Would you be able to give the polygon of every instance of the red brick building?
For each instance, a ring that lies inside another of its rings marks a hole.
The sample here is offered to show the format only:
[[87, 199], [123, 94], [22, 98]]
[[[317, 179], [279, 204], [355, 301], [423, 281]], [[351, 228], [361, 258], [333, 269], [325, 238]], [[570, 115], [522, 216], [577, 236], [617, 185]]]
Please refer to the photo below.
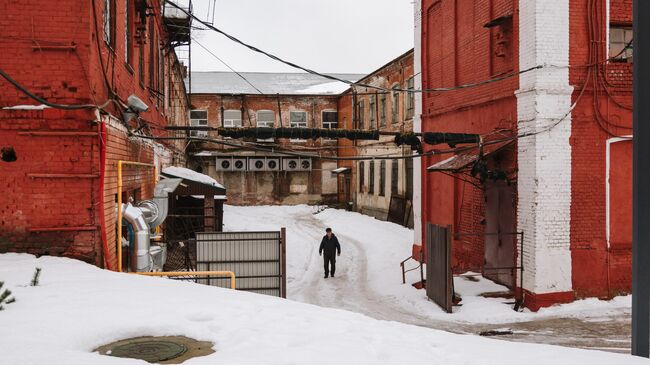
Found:
[[[0, 146], [3, 150], [3, 159], [0, 163], [0, 183], [3, 197], [0, 201], [0, 252], [12, 251], [71, 256], [108, 268], [116, 268], [115, 230], [117, 186], [117, 160], [125, 160], [153, 164], [158, 172], [165, 165], [185, 163], [181, 143], [154, 142], [150, 137], [164, 135], [165, 125], [187, 125], [188, 102], [183, 81], [183, 65], [178, 61], [173, 46], [189, 41], [189, 34], [178, 29], [189, 29], [189, 19], [178, 12], [164, 13], [169, 10], [158, 0], [73, 0], [51, 1], [5, 1], [0, 4], [0, 69], [25, 89], [50, 103], [72, 105], [92, 105], [78, 110], [64, 110], [62, 106], [47, 107], [0, 77]], [[124, 171], [124, 198], [145, 199], [152, 193], [154, 169], [126, 167]], [[130, 94], [140, 99], [150, 108], [140, 114], [141, 120], [124, 118]]]
[[[387, 92], [368, 87], [354, 86], [341, 95], [339, 102], [339, 123], [342, 129], [374, 129], [384, 132], [412, 132], [415, 109], [414, 94], [400, 91], [414, 88], [414, 77], [413, 48], [360, 79], [358, 83], [395, 91]], [[339, 161], [339, 167], [343, 169], [339, 175], [339, 199], [343, 202], [353, 202], [354, 210], [384, 220], [388, 220], [391, 201], [395, 208], [399, 205], [402, 209], [394, 209], [395, 216], [391, 219], [406, 226], [412, 224], [413, 174], [413, 159], [405, 159], [352, 161]], [[352, 141], [345, 139], [339, 140], [339, 155], [366, 157], [386, 155], [397, 156], [408, 156], [412, 154], [410, 146], [397, 146], [394, 142], [394, 136], [384, 135], [377, 141]]]
[[[608, 297], [629, 292], [631, 287], [631, 108], [632, 102], [631, 49], [625, 48], [631, 40], [631, 0], [423, 0], [416, 3], [416, 73], [421, 72], [421, 81], [416, 78], [416, 86], [425, 89], [448, 88], [490, 80], [495, 82], [450, 91], [424, 92], [419, 102], [415, 130], [480, 134], [485, 142], [501, 139], [505, 142], [485, 145], [479, 166], [474, 161], [465, 165], [448, 154], [424, 158], [415, 171], [421, 185], [422, 207], [416, 214], [416, 257], [426, 239], [423, 227], [428, 223], [453, 226], [453, 266], [455, 271], [475, 270], [518, 291], [522, 278], [526, 305], [534, 309], [587, 296]], [[524, 262], [523, 279], [516, 270], [489, 270], [493, 267], [515, 267]], [[481, 167], [490, 177], [482, 180], [475, 166]], [[523, 253], [518, 243], [516, 232], [523, 232]]]
[[[246, 144], [249, 148], [206, 143], [194, 147], [190, 163], [191, 167], [213, 177], [224, 184], [228, 190], [228, 203], [233, 204], [249, 205], [262, 204], [324, 204], [337, 202], [337, 177], [331, 172], [337, 168], [337, 161], [315, 158], [319, 155], [337, 157], [337, 140], [319, 139], [272, 139], [240, 141], [229, 140], [237, 144]], [[303, 73], [270, 73], [244, 72], [237, 74], [230, 72], [192, 72], [192, 108], [190, 121], [193, 126], [226, 127], [245, 127], [338, 128], [338, 106], [339, 94], [347, 88], [346, 84]], [[193, 136], [217, 139], [219, 133], [215, 131], [193, 131]], [[362, 75], [340, 73], [337, 77], [353, 81], [359, 79]], [[281, 149], [287, 149], [304, 156], [294, 157], [280, 154]]]

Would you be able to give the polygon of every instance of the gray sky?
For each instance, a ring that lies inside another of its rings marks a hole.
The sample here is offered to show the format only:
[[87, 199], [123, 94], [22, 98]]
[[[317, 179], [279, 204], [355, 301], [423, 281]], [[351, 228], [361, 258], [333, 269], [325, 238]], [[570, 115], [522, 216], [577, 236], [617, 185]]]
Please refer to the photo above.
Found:
[[[216, 0], [216, 10], [214, 16], [214, 26], [244, 41], [287, 60], [325, 73], [368, 73], [413, 47], [413, 0]], [[237, 71], [257, 72], [295, 72], [299, 71], [251, 51], [212, 31], [194, 31], [195, 38]], [[228, 71], [226, 67], [195, 43], [192, 47], [192, 71]], [[212, 14], [208, 15], [208, 7], [215, 0], [193, 0], [195, 15], [204, 20], [212, 21]]]

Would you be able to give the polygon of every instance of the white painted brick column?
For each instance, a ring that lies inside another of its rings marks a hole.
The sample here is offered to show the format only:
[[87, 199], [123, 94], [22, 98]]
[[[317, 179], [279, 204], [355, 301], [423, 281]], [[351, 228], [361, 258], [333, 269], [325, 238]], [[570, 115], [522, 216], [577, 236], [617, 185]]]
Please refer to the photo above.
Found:
[[[524, 232], [524, 288], [537, 294], [572, 291], [570, 242], [571, 170], [571, 148], [569, 139], [571, 134], [571, 114], [550, 130], [533, 136], [522, 138], [518, 141], [518, 230]], [[539, 65], [567, 66], [569, 62], [569, 0], [520, 0], [519, 39], [519, 68], [522, 70]], [[571, 106], [571, 96], [573, 89], [569, 83], [569, 72], [567, 68], [548, 67], [520, 75], [520, 86], [517, 92], [518, 124], [519, 133], [542, 130], [554, 124], [568, 112]]]
[[[423, 245], [422, 238], [422, 200], [422, 179], [421, 158], [413, 160], [413, 202], [414, 224], [414, 243], [419, 243]], [[422, 56], [421, 52], [422, 0], [416, 0], [414, 4], [414, 73], [415, 77], [414, 84], [415, 89], [422, 89], [421, 62]], [[413, 121], [413, 130], [417, 133], [422, 131], [421, 123], [422, 105], [422, 93], [415, 93], [415, 107]]]

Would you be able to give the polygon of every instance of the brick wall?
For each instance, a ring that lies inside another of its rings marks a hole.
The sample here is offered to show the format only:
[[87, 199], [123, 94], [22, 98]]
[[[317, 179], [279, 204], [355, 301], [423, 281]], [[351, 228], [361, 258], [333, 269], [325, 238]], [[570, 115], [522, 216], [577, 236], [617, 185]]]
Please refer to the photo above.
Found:
[[[114, 192], [116, 185], [114, 170], [118, 159], [183, 163], [182, 142], [171, 142], [165, 145], [155, 145], [142, 139], [125, 139], [125, 128], [114, 121], [122, 116], [115, 102], [107, 104], [101, 113], [113, 116], [99, 118], [99, 111], [66, 112], [55, 109], [33, 110], [22, 105], [35, 105], [34, 101], [4, 81], [0, 79], [0, 107], [15, 107], [20, 110], [0, 109], [0, 145], [14, 147], [19, 160], [10, 163], [0, 162], [0, 175], [9, 177], [4, 201], [1, 207], [0, 252], [11, 251], [72, 256], [104, 266], [103, 245], [112, 243], [107, 259], [109, 266], [114, 268], [115, 217]], [[173, 51], [161, 48], [167, 35], [160, 13], [160, 1], [153, 0], [150, 25], [155, 28], [153, 40], [144, 36], [145, 45], [133, 42], [134, 61], [128, 66], [125, 57], [125, 0], [116, 0], [115, 45], [111, 50], [103, 38], [102, 31], [104, 1], [65, 0], [53, 2], [11, 0], [0, 3], [0, 46], [7, 57], [0, 58], [0, 68], [33, 93], [54, 103], [71, 104], [103, 104], [108, 98], [110, 86], [117, 98], [123, 102], [133, 93], [151, 107], [141, 115], [153, 135], [164, 135], [163, 127], [168, 124], [187, 125], [187, 103], [180, 65]], [[148, 81], [149, 64], [159, 59], [163, 67], [154, 67], [156, 84], [140, 84], [137, 52], [140, 46], [148, 50], [150, 45], [154, 46], [154, 58], [145, 51], [143, 59], [144, 80]], [[150, 194], [150, 187], [136, 177], [131, 183], [140, 186], [143, 198]], [[107, 157], [105, 165], [106, 179], [101, 180], [104, 150]], [[157, 92], [165, 90], [164, 97]]]

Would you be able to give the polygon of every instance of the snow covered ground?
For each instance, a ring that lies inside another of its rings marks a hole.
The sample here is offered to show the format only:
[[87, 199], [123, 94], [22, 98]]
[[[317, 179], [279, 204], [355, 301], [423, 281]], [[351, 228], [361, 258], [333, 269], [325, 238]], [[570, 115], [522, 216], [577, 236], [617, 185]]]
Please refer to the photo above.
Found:
[[[92, 351], [99, 346], [119, 339], [147, 335], [182, 335], [213, 342], [216, 352], [208, 356], [188, 360], [185, 364], [415, 364], [446, 364], [469, 365], [498, 364], [508, 362], [532, 365], [588, 363], [592, 365], [631, 364], [649, 364], [648, 360], [625, 355], [544, 345], [522, 344], [456, 334], [393, 322], [377, 320], [352, 312], [320, 307], [272, 297], [165, 279], [110, 272], [71, 259], [48, 257], [37, 258], [26, 254], [2, 254], [0, 258], [0, 277], [14, 293], [17, 300], [0, 313], [0, 363], [7, 365], [147, 364], [141, 361], [102, 356]], [[36, 266], [42, 268], [39, 287], [28, 286]], [[344, 225], [334, 216], [322, 215], [323, 223], [340, 223], [341, 236], [345, 235]], [[341, 273], [345, 276], [355, 274], [343, 264]], [[368, 267], [380, 265], [382, 261], [369, 260]], [[352, 244], [348, 243], [346, 253], [353, 255]], [[371, 282], [368, 290], [376, 290], [378, 283]], [[301, 265], [292, 265], [293, 275]], [[293, 276], [293, 285], [302, 279]], [[302, 252], [309, 257], [308, 248]]]
[[[420, 275], [418, 270], [407, 273], [407, 285], [402, 284], [400, 262], [410, 256], [413, 239], [413, 231], [392, 223], [380, 221], [358, 213], [332, 209], [327, 209], [317, 214], [315, 206], [300, 205], [292, 206], [225, 207], [224, 219], [225, 229], [233, 231], [259, 229], [277, 230], [281, 227], [287, 227], [287, 241], [288, 298], [298, 301], [360, 312], [376, 318], [462, 331], [461, 327], [446, 322], [497, 324], [532, 321], [546, 318], [569, 317], [595, 320], [628, 313], [631, 306], [631, 296], [617, 298], [611, 301], [589, 299], [541, 310], [537, 314], [529, 311], [515, 312], [512, 308], [512, 299], [490, 298], [481, 297], [480, 293], [508, 291], [505, 287], [476, 275], [477, 282], [469, 280], [465, 276], [455, 277], [455, 289], [462, 297], [462, 306], [455, 307], [453, 315], [446, 313], [433, 303], [428, 301], [424, 290], [417, 290], [408, 284], [419, 281]], [[337, 278], [323, 279], [322, 259], [318, 255], [318, 246], [326, 227], [331, 227], [342, 245], [342, 255], [337, 260]], [[416, 267], [415, 262], [409, 261], [408, 267]]]

